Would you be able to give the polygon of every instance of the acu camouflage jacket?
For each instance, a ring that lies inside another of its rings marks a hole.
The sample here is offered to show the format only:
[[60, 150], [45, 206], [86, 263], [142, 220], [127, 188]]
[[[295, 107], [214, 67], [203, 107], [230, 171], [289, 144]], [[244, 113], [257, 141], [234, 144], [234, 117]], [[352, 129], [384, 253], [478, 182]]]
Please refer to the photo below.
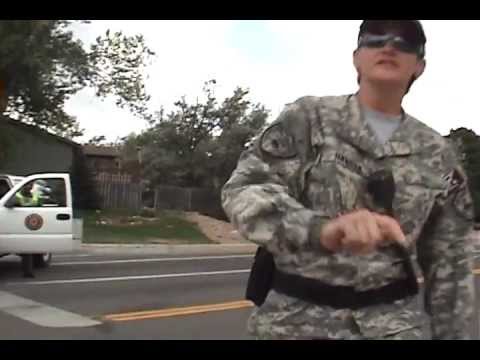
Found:
[[[335, 97], [304, 97], [287, 106], [278, 119], [257, 138], [249, 149], [242, 154], [236, 169], [222, 191], [223, 206], [232, 223], [246, 239], [265, 247], [274, 255], [276, 266], [286, 272], [317, 279], [332, 285], [348, 285], [360, 290], [377, 288], [405, 277], [401, 261], [389, 245], [367, 256], [356, 256], [343, 253], [334, 254], [321, 247], [319, 240], [320, 227], [328, 220], [353, 209], [366, 207], [375, 210], [375, 206], [366, 190], [365, 178], [378, 169], [390, 169], [393, 173], [396, 185], [396, 192], [393, 204], [394, 213], [409, 241], [411, 257], [420, 266], [418, 276], [425, 279], [425, 309], [431, 319], [432, 337], [437, 338], [468, 338], [469, 321], [473, 311], [472, 244], [470, 235], [473, 217], [472, 203], [464, 173], [449, 143], [439, 134], [406, 113], [402, 123], [386, 144], [380, 145], [364, 120], [356, 95]], [[379, 312], [375, 308], [349, 313], [365, 333], [385, 330], [374, 321]], [[257, 315], [272, 319], [282, 311], [296, 311], [294, 304], [289, 308], [274, 307], [269, 296]], [[323, 317], [335, 316], [338, 312], [310, 304], [302, 304], [305, 313], [309, 308]], [[392, 308], [385, 310], [391, 317], [408, 318], [402, 310], [402, 304], [392, 304]], [[418, 314], [413, 311], [407, 321], [414, 321]]]

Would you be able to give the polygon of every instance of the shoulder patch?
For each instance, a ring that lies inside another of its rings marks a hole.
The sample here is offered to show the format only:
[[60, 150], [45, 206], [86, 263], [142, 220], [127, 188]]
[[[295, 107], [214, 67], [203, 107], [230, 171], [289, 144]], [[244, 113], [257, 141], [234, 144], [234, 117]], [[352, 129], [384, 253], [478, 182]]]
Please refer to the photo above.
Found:
[[281, 123], [277, 123], [265, 130], [261, 137], [260, 142], [260, 146], [261, 150], [265, 152], [274, 157], [281, 158], [289, 158], [293, 157], [297, 155], [294, 138], [285, 131], [283, 126]]

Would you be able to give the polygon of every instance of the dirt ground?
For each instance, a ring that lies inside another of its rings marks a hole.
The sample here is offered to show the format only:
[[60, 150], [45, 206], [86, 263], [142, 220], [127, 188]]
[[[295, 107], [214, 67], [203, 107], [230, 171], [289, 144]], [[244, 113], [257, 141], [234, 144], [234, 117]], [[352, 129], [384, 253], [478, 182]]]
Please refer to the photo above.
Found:
[[202, 232], [211, 240], [216, 243], [226, 243], [230, 244], [239, 243], [248, 243], [248, 241], [244, 240], [233, 227], [230, 223], [224, 221], [218, 220], [214, 218], [202, 215], [196, 212], [186, 212], [185, 215], [186, 219], [192, 222], [197, 224]]

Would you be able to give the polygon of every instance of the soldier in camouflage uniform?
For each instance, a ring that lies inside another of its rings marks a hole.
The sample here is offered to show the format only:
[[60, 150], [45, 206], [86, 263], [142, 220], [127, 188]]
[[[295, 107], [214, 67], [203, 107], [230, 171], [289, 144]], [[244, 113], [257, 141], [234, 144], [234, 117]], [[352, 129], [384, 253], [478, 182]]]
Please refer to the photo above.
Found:
[[[360, 89], [356, 95], [328, 97], [304, 97], [287, 106], [276, 121], [264, 131], [242, 155], [236, 169], [222, 191], [223, 206], [232, 223], [245, 238], [267, 249], [273, 256], [276, 268], [280, 271], [310, 279], [332, 286], [347, 286], [359, 292], [380, 288], [406, 277], [397, 252], [393, 251], [394, 242], [405, 247], [412, 262], [419, 265], [415, 267], [416, 277], [424, 279], [423, 309], [418, 295], [410, 295], [385, 303], [374, 303], [357, 309], [309, 302], [272, 289], [262, 306], [255, 308], [248, 322], [249, 333], [260, 339], [421, 339], [423, 326], [429, 321], [432, 339], [468, 339], [474, 303], [471, 232], [473, 217], [472, 203], [464, 172], [449, 143], [438, 133], [403, 111], [401, 104], [413, 81], [421, 75], [425, 67], [424, 54], [425, 36], [419, 21], [364, 21], [361, 27], [358, 47], [354, 54], [354, 63], [358, 72]], [[380, 169], [388, 169], [393, 175], [396, 189], [391, 216], [376, 208], [366, 188], [366, 177]]]

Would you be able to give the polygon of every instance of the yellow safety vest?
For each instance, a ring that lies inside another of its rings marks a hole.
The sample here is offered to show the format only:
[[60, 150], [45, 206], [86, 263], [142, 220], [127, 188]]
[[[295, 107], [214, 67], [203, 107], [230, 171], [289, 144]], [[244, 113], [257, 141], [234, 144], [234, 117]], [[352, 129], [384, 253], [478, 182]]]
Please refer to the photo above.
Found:
[[32, 194], [32, 197], [29, 197], [25, 196], [19, 192], [16, 194], [16, 198], [18, 199], [20, 206], [39, 206], [39, 197], [36, 193]]

